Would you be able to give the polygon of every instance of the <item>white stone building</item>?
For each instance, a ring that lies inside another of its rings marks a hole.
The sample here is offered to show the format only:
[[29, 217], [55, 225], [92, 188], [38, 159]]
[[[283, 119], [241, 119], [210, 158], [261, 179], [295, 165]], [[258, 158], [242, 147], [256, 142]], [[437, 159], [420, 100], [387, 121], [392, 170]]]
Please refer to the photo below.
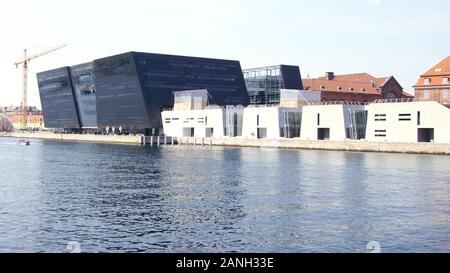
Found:
[[298, 93], [299, 91], [287, 90], [282, 93], [279, 105], [255, 105], [247, 107], [237, 106], [220, 107], [207, 105], [207, 90], [176, 93], [174, 109], [170, 111], [163, 111], [162, 115], [165, 135], [173, 137], [220, 138], [227, 137], [240, 137], [250, 139], [267, 139], [274, 140], [282, 138], [297, 138], [307, 141], [325, 140], [338, 141], [364, 139], [368, 141], [381, 142], [415, 143], [419, 142], [450, 143], [450, 109], [434, 101], [421, 102], [407, 101], [381, 101], [365, 105], [341, 102], [314, 102], [302, 100], [305, 96]]
[[314, 91], [294, 90], [282, 89], [280, 92], [280, 104], [271, 106], [263, 105], [246, 107], [244, 111], [243, 134], [243, 138], [256, 139], [269, 139], [292, 138], [300, 138], [300, 127], [302, 119], [302, 107], [311, 103], [320, 102], [321, 94], [322, 93]]
[[208, 109], [192, 110], [183, 110], [163, 111], [162, 114], [164, 134], [168, 136], [179, 137], [224, 137], [224, 109], [217, 107], [213, 107]]
[[164, 134], [171, 137], [185, 137], [208, 138], [236, 137], [242, 135], [242, 117], [244, 109], [242, 106], [233, 106], [221, 107], [214, 105], [208, 105], [208, 95], [207, 90], [196, 90], [190, 91], [174, 92], [174, 106], [172, 110], [161, 112]]
[[310, 105], [302, 107], [302, 115], [301, 134], [300, 138], [303, 140], [323, 140], [342, 141], [346, 139], [359, 139], [364, 138], [365, 132], [365, 110], [363, 105], [340, 103], [333, 104], [324, 102], [316, 105]]
[[445, 143], [450, 143], [450, 109], [434, 101], [424, 101], [422, 102], [396, 102], [372, 103], [365, 107], [368, 111], [368, 119], [366, 137], [367, 141], [372, 141], [410, 143], [424, 142]]
[[250, 106], [244, 109], [243, 132], [242, 137], [252, 139], [268, 139], [291, 138], [295, 138], [300, 136], [300, 132], [301, 112], [300, 108], [287, 108], [276, 106]]

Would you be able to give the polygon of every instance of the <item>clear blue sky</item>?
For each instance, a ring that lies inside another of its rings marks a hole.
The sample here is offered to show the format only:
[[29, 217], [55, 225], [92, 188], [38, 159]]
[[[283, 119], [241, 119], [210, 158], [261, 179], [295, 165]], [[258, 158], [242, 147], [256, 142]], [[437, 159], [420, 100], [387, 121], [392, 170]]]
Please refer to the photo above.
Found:
[[40, 105], [35, 73], [44, 70], [89, 61], [93, 59], [127, 51], [142, 51], [240, 60], [243, 68], [277, 64], [299, 65], [303, 75], [319, 76], [328, 71], [339, 73], [369, 72], [375, 76], [394, 75], [408, 92], [420, 74], [450, 54], [450, 0], [419, 1], [415, 0], [275, 0], [131, 0], [127, 1], [85, 0], [62, 1], [50, 0], [16, 0], [3, 3], [0, 12], [0, 30], [2, 34], [0, 57], [0, 105], [20, 104], [21, 71], [12, 66], [25, 47], [48, 47], [66, 42], [68, 47], [32, 62], [29, 89], [29, 105]]

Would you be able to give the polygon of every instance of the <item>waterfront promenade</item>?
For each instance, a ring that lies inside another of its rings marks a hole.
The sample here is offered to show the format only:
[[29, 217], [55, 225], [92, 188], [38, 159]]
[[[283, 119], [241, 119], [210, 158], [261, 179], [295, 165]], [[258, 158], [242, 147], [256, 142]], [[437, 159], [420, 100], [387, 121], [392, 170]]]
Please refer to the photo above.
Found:
[[[304, 141], [297, 139], [267, 140], [261, 140], [237, 138], [175, 138], [174, 143], [178, 145], [213, 146], [220, 146], [243, 147], [266, 148], [293, 149], [316, 150], [344, 151], [365, 152], [401, 153], [422, 154], [450, 155], [450, 144], [416, 143], [399, 143], [377, 142], [370, 142], [363, 140], [329, 141]], [[36, 139], [63, 141], [73, 141], [103, 143], [139, 145], [150, 144], [150, 136], [144, 140], [142, 136], [137, 135], [133, 136], [103, 135], [69, 134], [35, 133], [3, 133], [0, 136], [5, 137]], [[165, 143], [171, 145], [171, 141], [168, 141], [161, 137], [159, 142], [162, 146]], [[153, 137], [153, 145], [158, 145], [157, 137]]]

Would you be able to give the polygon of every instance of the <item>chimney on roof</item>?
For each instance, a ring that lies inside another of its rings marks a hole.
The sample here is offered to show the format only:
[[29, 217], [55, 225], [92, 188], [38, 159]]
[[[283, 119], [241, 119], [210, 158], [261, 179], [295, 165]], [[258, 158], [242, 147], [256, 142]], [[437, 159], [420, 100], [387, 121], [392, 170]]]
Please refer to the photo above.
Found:
[[331, 81], [332, 80], [333, 80], [335, 76], [334, 77], [334, 72], [326, 72], [326, 79]]

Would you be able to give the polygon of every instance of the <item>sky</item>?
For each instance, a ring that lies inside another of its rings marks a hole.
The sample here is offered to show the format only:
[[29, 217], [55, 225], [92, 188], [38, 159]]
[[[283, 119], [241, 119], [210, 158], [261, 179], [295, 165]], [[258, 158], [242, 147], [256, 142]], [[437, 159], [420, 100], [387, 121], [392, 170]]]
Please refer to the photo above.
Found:
[[366, 72], [378, 77], [393, 75], [410, 94], [419, 76], [450, 54], [450, 0], [444, 0], [264, 0], [74, 0], [70, 1], [46, 0], [16, 0], [3, 2], [0, 8], [0, 32], [2, 36], [0, 47], [0, 106], [20, 105], [22, 70], [15, 67], [14, 62], [20, 59], [26, 47], [33, 52], [62, 44], [68, 44], [65, 48], [30, 62], [30, 72], [28, 104], [41, 107], [35, 74], [41, 71], [91, 61], [95, 59], [130, 51], [136, 51], [239, 60], [243, 69], [276, 64], [299, 65], [303, 77], [319, 77], [330, 71], [340, 74]]

